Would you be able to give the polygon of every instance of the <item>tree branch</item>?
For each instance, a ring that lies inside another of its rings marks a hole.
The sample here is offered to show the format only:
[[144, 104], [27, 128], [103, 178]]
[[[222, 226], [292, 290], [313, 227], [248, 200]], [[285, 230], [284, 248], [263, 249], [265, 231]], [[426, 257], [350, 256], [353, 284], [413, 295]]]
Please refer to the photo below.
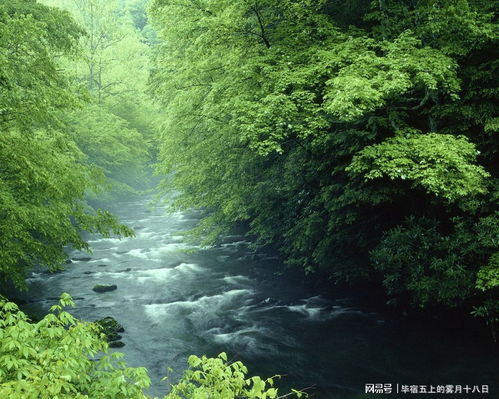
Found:
[[259, 24], [260, 30], [260, 35], [257, 34], [263, 41], [266, 47], [269, 48], [271, 47], [270, 43], [267, 38], [265, 34], [265, 30], [262, 18], [256, 6], [256, 4], [252, 9], [254, 12], [257, 18]]

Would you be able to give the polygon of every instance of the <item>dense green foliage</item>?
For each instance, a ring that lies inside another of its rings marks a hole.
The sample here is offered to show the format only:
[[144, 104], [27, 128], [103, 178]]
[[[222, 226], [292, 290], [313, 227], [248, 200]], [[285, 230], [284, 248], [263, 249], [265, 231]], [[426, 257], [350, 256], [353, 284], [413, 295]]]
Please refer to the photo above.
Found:
[[247, 221], [260, 240], [277, 245], [291, 262], [309, 271], [322, 269], [337, 281], [367, 279], [382, 282], [394, 301], [422, 306], [486, 307], [492, 321], [497, 310], [498, 192], [498, 165], [496, 59], [492, 49], [498, 44], [494, 2], [481, 0], [369, 1], [247, 0], [153, 0], [150, 10], [161, 42], [157, 47], [150, 87], [155, 96], [164, 104], [166, 121], [161, 138], [160, 172], [173, 174], [173, 183], [182, 193], [175, 204], [180, 207], [201, 207], [211, 212], [198, 231], [215, 237], [234, 221]]
[[[157, 123], [153, 106], [144, 93], [148, 70], [148, 48], [144, 42], [155, 40], [151, 31], [139, 32], [147, 28], [142, 2], [64, 1], [44, 1], [68, 9], [75, 19], [69, 13], [28, 0], [0, 1], [0, 202], [0, 277], [24, 289], [26, 275], [37, 266], [47, 267], [52, 271], [60, 269], [67, 256], [63, 248], [89, 249], [81, 235], [82, 231], [131, 236], [132, 230], [118, 223], [111, 214], [91, 208], [85, 201], [93, 193], [103, 198], [102, 188], [112, 185], [114, 192], [122, 188], [144, 187], [144, 167], [149, 158], [149, 148]], [[78, 321], [63, 308], [74, 305], [71, 297], [63, 293], [59, 304], [52, 307], [48, 315], [35, 324], [14, 304], [0, 297], [0, 398], [54, 398], [145, 399], [144, 389], [149, 387], [150, 381], [145, 368], [127, 368], [120, 353], [109, 354], [104, 330], [97, 324]], [[190, 368], [164, 399], [235, 398], [261, 399], [279, 397], [272, 378], [247, 377], [247, 368], [240, 362], [228, 363], [226, 355], [222, 353], [217, 359], [189, 357]]]
[[[486, 320], [494, 336], [499, 312], [499, 155], [495, 48], [497, 44], [496, 3], [487, 0], [151, 0], [149, 17], [143, 10], [147, 0], [17, 0], [0, 0], [0, 278], [23, 288], [29, 271], [38, 266], [57, 271], [65, 260], [64, 246], [87, 250], [82, 231], [123, 236], [134, 234], [108, 213], [88, 206], [88, 199], [105, 198], [104, 190], [129, 193], [146, 187], [147, 164], [157, 155], [164, 188], [179, 190], [174, 206], [204, 208], [208, 215], [196, 231], [212, 241], [236, 222], [247, 222], [260, 242], [275, 244], [291, 263], [311, 272], [321, 269], [336, 281], [370, 280], [384, 285], [392, 303], [437, 309], [459, 306]], [[108, 346], [96, 325], [76, 320], [62, 308], [73, 303], [66, 294], [43, 320], [33, 324], [14, 304], [0, 299], [0, 398], [147, 398], [142, 390], [151, 384], [145, 370], [128, 368], [119, 354], [107, 355]], [[272, 378], [247, 377], [247, 368], [240, 362], [229, 363], [223, 353], [216, 358], [190, 356], [188, 370], [165, 399], [230, 398], [279, 398]], [[147, 78], [150, 91], [163, 107], [161, 116], [146, 94]], [[159, 150], [153, 142], [161, 125]]]
[[[18, 310], [17, 306], [4, 300], [0, 301], [0, 397], [18, 399], [38, 398], [42, 399], [85, 398], [113, 399], [146, 398], [142, 391], [151, 383], [144, 368], [128, 368], [120, 359], [123, 355], [119, 353], [107, 354], [107, 344], [104, 338], [100, 335], [98, 327], [92, 323], [80, 322], [62, 308], [73, 305], [70, 295], [64, 294], [61, 298], [59, 305], [53, 305], [50, 313], [37, 323], [30, 322], [26, 315]], [[101, 352], [105, 354], [98, 359], [94, 358]]]
[[[75, 305], [68, 294], [63, 294], [58, 305], [52, 306], [50, 313], [37, 323], [33, 323], [14, 303], [8, 302], [0, 297], [0, 397], [15, 399], [62, 399], [66, 398], [107, 399], [148, 399], [142, 391], [150, 386], [150, 380], [144, 368], [129, 368], [121, 359], [124, 354], [117, 352], [108, 355], [108, 347], [105, 338], [97, 324], [79, 321], [63, 308]], [[222, 353], [216, 358], [198, 357], [193, 355], [189, 357], [189, 368], [179, 382], [171, 386], [171, 392], [163, 399], [230, 399], [234, 398], [261, 399], [278, 398], [278, 388], [273, 388], [274, 378], [263, 380], [258, 376], [247, 378], [247, 369], [240, 361], [228, 363], [226, 354]], [[300, 391], [294, 391], [297, 397], [305, 396]]]
[[80, 52], [77, 58], [65, 63], [65, 68], [90, 93], [90, 102], [85, 106], [71, 113], [66, 113], [64, 119], [72, 129], [74, 139], [78, 146], [87, 156], [86, 162], [101, 169], [107, 178], [107, 183], [111, 196], [100, 193], [92, 199], [97, 200], [112, 199], [113, 195], [132, 192], [136, 189], [147, 188], [147, 165], [150, 159], [148, 151], [156, 128], [155, 112], [151, 102], [145, 94], [146, 84], [149, 72], [149, 46], [143, 42], [146, 40], [142, 32], [134, 23], [133, 14], [119, 1], [75, 0], [43, 0], [44, 4], [59, 7], [68, 11], [85, 33], [79, 40]]
[[61, 73], [55, 58], [63, 55], [70, 56], [74, 54], [77, 41], [83, 32], [65, 13], [41, 6], [34, 1], [20, 1], [1, 1], [0, 6], [0, 26], [1, 48], [0, 58], [1, 72], [0, 122], [2, 130], [9, 129], [30, 130], [43, 126], [57, 126], [58, 109], [66, 109], [77, 101], [67, 75]]
[[82, 89], [61, 67], [61, 59], [70, 60], [77, 52], [77, 41], [83, 32], [66, 13], [40, 5], [33, 1], [1, 1], [0, 6], [0, 57], [1, 61], [0, 80], [0, 201], [0, 278], [13, 281], [18, 287], [23, 287], [26, 274], [38, 265], [47, 267], [51, 270], [58, 269], [66, 258], [63, 248], [66, 244], [81, 249], [88, 247], [80, 236], [81, 230], [130, 235], [131, 231], [106, 212], [93, 210], [84, 201], [86, 193], [95, 189], [105, 181], [101, 171], [85, 161], [86, 156], [70, 137], [62, 112], [72, 112], [85, 98]]
[[297, 398], [304, 397], [309, 397], [306, 393], [292, 389], [292, 393], [281, 396], [278, 393], [278, 388], [274, 388], [274, 380], [281, 376], [275, 376], [264, 380], [258, 376], [246, 378], [248, 371], [245, 365], [239, 361], [228, 363], [226, 353], [222, 353], [216, 358], [207, 358], [205, 355], [200, 358], [192, 354], [188, 360], [190, 368], [186, 370], [181, 380], [176, 384], [172, 385], [171, 391], [164, 399], [202, 399], [206, 398], [229, 399], [237, 398], [258, 399], [275, 399], [292, 396]]

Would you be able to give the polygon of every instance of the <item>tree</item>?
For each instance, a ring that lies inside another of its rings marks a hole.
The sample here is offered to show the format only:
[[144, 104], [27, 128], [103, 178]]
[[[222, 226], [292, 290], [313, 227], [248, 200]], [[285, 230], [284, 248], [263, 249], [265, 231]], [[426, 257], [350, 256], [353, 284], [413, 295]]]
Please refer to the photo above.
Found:
[[[215, 238], [234, 221], [247, 221], [260, 240], [277, 245], [292, 263], [303, 267], [308, 271], [323, 269], [336, 281], [368, 279], [384, 283], [392, 296], [423, 306], [461, 304], [469, 309], [491, 296], [497, 300], [497, 289], [488, 290], [486, 295], [475, 285], [479, 275], [489, 278], [498, 241], [477, 242], [469, 249], [478, 226], [487, 221], [491, 237], [498, 234], [497, 225], [489, 223], [497, 207], [497, 151], [495, 85], [492, 79], [497, 64], [489, 52], [496, 42], [493, 2], [477, 0], [381, 1], [336, 2], [297, 0], [224, 1], [156, 0], [151, 3], [151, 16], [161, 41], [155, 55], [150, 89], [163, 104], [165, 117], [159, 171], [173, 174], [173, 183], [182, 194], [175, 200], [178, 207], [201, 207], [211, 212], [198, 230]], [[436, 283], [442, 279], [442, 295], [435, 295]], [[412, 263], [430, 253], [421, 266]]]
[[[144, 166], [149, 161], [148, 144], [140, 132], [130, 127], [128, 122], [106, 109], [97, 105], [90, 104], [83, 109], [67, 115], [67, 120], [71, 128], [71, 134], [78, 147], [85, 155], [84, 163], [90, 166], [100, 168], [107, 178], [103, 185], [110, 185], [114, 194], [122, 192], [133, 192], [133, 187], [144, 188], [144, 184], [148, 179]], [[101, 190], [93, 195], [102, 201], [106, 194], [106, 190]]]
[[82, 50], [79, 58], [67, 61], [66, 66], [87, 89], [91, 97], [91, 104], [66, 116], [65, 120], [72, 126], [75, 138], [78, 145], [88, 157], [88, 162], [100, 166], [108, 179], [107, 194], [100, 193], [99, 197], [111, 197], [124, 192], [130, 193], [145, 187], [147, 165], [154, 153], [149, 154], [157, 126], [155, 115], [156, 111], [145, 91], [149, 70], [149, 47], [142, 36], [141, 31], [134, 26], [131, 11], [134, 7], [125, 7], [121, 1], [73, 0], [45, 0], [44, 3], [67, 10], [79, 24], [86, 34], [80, 38], [79, 45]]
[[55, 111], [65, 109], [78, 102], [78, 88], [71, 85], [67, 75], [60, 73], [56, 59], [62, 56], [73, 56], [76, 50], [76, 44], [82, 33], [81, 29], [63, 12], [44, 7], [34, 1], [1, 1], [0, 6], [0, 31], [1, 43], [0, 62], [2, 66], [0, 74], [0, 122], [2, 130], [13, 129], [28, 131], [43, 126], [57, 126], [59, 114]]
[[72, 62], [69, 67], [75, 70], [75, 74], [82, 80], [99, 103], [112, 96], [116, 100], [121, 94], [130, 93], [136, 94], [143, 90], [147, 81], [149, 48], [143, 42], [139, 31], [134, 28], [130, 15], [122, 10], [117, 0], [103, 2], [96, 0], [45, 0], [46, 5], [56, 6], [68, 11], [86, 33], [80, 40], [80, 45], [83, 49], [79, 62]]
[[122, 225], [108, 212], [93, 209], [84, 202], [85, 193], [97, 187], [103, 181], [103, 175], [96, 169], [83, 163], [83, 155], [65, 131], [61, 112], [73, 110], [83, 98], [76, 94], [80, 91], [62, 71], [59, 63], [60, 57], [72, 55], [76, 50], [76, 43], [81, 31], [66, 13], [29, 1], [17, 2], [0, 2], [0, 29], [2, 33], [0, 44], [2, 95], [0, 101], [3, 118], [0, 122], [0, 197], [1, 201], [0, 218], [0, 277], [4, 280], [11, 280], [19, 287], [25, 287], [24, 278], [35, 266], [43, 266], [53, 270], [58, 269], [66, 258], [63, 248], [68, 245], [82, 250], [88, 247], [79, 235], [82, 230], [93, 231], [105, 234], [131, 235], [133, 231]]

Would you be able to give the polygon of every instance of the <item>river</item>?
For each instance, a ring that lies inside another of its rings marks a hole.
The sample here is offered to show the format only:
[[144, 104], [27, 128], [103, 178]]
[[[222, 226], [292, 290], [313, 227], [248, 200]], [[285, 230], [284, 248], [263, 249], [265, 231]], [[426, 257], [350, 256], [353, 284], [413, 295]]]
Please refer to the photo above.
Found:
[[[169, 379], [175, 381], [185, 368], [188, 354], [206, 354], [212, 356], [225, 350], [231, 358], [243, 360], [250, 367], [250, 373], [265, 376], [283, 373], [282, 386], [300, 388], [312, 386], [313, 398], [336, 399], [362, 398], [366, 383], [392, 384], [393, 391], [404, 384], [481, 385], [488, 384], [497, 388], [497, 358], [488, 336], [481, 331], [464, 331], [422, 321], [402, 322], [380, 308], [345, 292], [318, 288], [308, 279], [297, 273], [286, 272], [280, 259], [273, 254], [253, 250], [243, 236], [234, 235], [226, 237], [223, 244], [208, 248], [201, 248], [187, 244], [179, 233], [198, 224], [200, 213], [195, 211], [167, 213], [163, 206], [149, 207], [149, 196], [115, 204], [112, 209], [122, 221], [135, 229], [136, 237], [128, 239], [89, 237], [92, 255], [72, 251], [69, 255], [73, 261], [64, 272], [55, 274], [35, 273], [29, 278], [28, 311], [45, 312], [62, 292], [69, 292], [77, 303], [72, 313], [82, 319], [93, 320], [107, 316], [115, 317], [125, 328], [123, 351], [130, 366], [147, 366], [153, 382], [150, 394], [161, 395], [168, 391], [167, 383], [160, 381], [169, 366], [175, 370]], [[97, 294], [91, 290], [95, 284], [117, 284], [118, 290]]]

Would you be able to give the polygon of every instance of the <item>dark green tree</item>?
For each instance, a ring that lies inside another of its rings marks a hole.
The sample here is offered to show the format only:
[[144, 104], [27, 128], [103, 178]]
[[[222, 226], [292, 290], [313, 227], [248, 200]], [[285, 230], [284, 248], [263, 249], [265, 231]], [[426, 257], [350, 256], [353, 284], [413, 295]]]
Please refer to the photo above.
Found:
[[[181, 207], [202, 207], [211, 212], [199, 230], [215, 239], [224, 227], [235, 221], [247, 221], [261, 240], [275, 244], [287, 255], [288, 261], [309, 270], [324, 269], [336, 280], [372, 279], [383, 283], [392, 297], [408, 299], [417, 306], [473, 306], [491, 298], [497, 303], [497, 269], [494, 262], [498, 244], [497, 211], [497, 91], [494, 79], [497, 62], [491, 50], [496, 44], [495, 3], [481, 0], [373, 1], [237, 0], [154, 0], [150, 12], [162, 43], [158, 44], [150, 88], [164, 105], [165, 125], [161, 137], [160, 172], [173, 174], [173, 183], [182, 193], [175, 203]], [[476, 233], [488, 225], [488, 239], [476, 240]]]

